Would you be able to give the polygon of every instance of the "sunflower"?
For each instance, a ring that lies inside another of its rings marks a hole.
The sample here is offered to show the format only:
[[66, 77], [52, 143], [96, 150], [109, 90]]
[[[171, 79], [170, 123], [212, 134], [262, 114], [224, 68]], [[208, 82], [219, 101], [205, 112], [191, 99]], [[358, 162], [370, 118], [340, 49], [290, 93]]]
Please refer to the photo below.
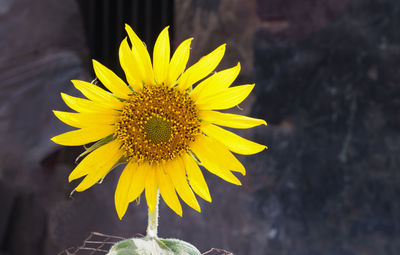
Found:
[[155, 43], [152, 62], [145, 45], [130, 27], [126, 25], [127, 36], [122, 42], [119, 49], [119, 59], [126, 76], [127, 84], [109, 69], [93, 59], [93, 65], [96, 76], [108, 91], [88, 82], [72, 79], [73, 84], [86, 98], [75, 97], [61, 93], [62, 98], [68, 106], [77, 112], [54, 111], [55, 115], [63, 122], [78, 129], [55, 136], [51, 140], [58, 144], [68, 146], [77, 146], [96, 142], [85, 152], [86, 156], [69, 175], [69, 181], [84, 177], [75, 190], [80, 192], [89, 188], [104, 178], [116, 165], [127, 163], [120, 176], [115, 193], [115, 206], [120, 220], [124, 215], [130, 202], [136, 201], [144, 191], [150, 213], [156, 207], [158, 190], [165, 202], [173, 211], [182, 217], [182, 208], [178, 196], [193, 209], [200, 211], [200, 207], [194, 193], [210, 203], [212, 198], [199, 165], [224, 180], [237, 185], [242, 184], [232, 171], [245, 175], [245, 168], [232, 153], [247, 155], [254, 154], [264, 150], [266, 146], [250, 141], [220, 127], [220, 126], [243, 129], [265, 124], [264, 120], [216, 111], [231, 108], [242, 102], [253, 89], [254, 84], [229, 87], [240, 73], [240, 64], [228, 69], [210, 75], [220, 62], [225, 52], [225, 44], [220, 46], [186, 70], [192, 38], [183, 41], [177, 48], [171, 59], [168, 27], [162, 30]]

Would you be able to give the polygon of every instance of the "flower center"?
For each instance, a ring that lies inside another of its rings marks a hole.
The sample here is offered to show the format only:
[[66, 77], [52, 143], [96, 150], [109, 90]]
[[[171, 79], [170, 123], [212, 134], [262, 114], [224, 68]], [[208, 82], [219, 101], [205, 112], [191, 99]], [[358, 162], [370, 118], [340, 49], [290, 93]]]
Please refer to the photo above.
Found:
[[145, 161], [152, 163], [157, 163], [163, 160], [172, 160], [184, 152], [189, 150], [190, 143], [194, 141], [195, 137], [199, 132], [200, 121], [198, 117], [198, 112], [196, 106], [187, 93], [176, 89], [158, 85], [146, 85], [140, 92], [133, 94], [126, 102], [122, 110], [120, 118], [116, 125], [116, 129], [114, 136], [121, 141], [125, 157], [129, 160], [133, 159], [138, 162]]
[[168, 120], [164, 118], [156, 117], [151, 117], [144, 125], [144, 131], [146, 135], [146, 139], [157, 144], [161, 142], [167, 142], [171, 136], [171, 125]]

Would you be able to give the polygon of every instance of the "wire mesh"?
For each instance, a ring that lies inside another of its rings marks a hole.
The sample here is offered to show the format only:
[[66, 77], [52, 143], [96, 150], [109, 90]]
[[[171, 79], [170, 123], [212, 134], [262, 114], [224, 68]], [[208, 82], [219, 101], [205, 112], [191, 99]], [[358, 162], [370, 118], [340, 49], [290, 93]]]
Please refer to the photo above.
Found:
[[107, 254], [110, 248], [116, 243], [125, 239], [125, 238], [117, 236], [108, 235], [96, 232], [91, 232], [89, 236], [86, 238], [81, 246], [76, 248], [72, 247], [65, 250], [59, 253], [58, 255], [94, 255]]
[[[113, 245], [122, 240], [127, 239], [119, 236], [108, 235], [96, 232], [91, 232], [89, 236], [84, 240], [82, 245], [76, 248], [75, 247], [71, 247], [57, 254], [58, 255], [102, 255], [107, 254], [109, 250]], [[225, 250], [221, 249], [212, 248], [201, 255], [232, 255], [234, 254]], [[144, 237], [142, 234], [138, 234], [134, 237]]]

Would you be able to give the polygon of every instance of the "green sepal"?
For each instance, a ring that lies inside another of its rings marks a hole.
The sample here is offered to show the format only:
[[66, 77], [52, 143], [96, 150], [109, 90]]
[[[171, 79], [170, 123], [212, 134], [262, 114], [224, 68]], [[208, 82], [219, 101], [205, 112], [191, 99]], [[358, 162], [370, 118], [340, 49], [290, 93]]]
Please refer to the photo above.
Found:
[[136, 238], [124, 240], [116, 244], [112, 247], [107, 255], [165, 255], [201, 255], [197, 248], [190, 244], [186, 242], [176, 239], [165, 239], [151, 238], [146, 237], [142, 238]]

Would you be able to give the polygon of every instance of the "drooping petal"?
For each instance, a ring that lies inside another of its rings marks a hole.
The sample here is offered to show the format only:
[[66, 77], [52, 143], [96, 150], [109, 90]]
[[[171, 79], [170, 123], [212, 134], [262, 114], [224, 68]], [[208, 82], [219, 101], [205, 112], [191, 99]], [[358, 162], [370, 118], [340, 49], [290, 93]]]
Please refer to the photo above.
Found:
[[123, 152], [119, 148], [120, 145], [118, 141], [114, 141], [109, 143], [108, 151], [108, 155], [100, 159], [98, 159], [99, 163], [93, 166], [91, 170], [88, 171], [86, 177], [82, 181], [75, 189], [76, 191], [80, 192], [85, 190], [89, 188], [95, 184], [105, 176], [110, 170], [120, 159], [123, 155]]
[[174, 188], [174, 186], [169, 176], [165, 173], [166, 169], [163, 166], [156, 171], [157, 181], [161, 195], [166, 204], [176, 213], [180, 216], [182, 217], [182, 208]]
[[208, 186], [200, 169], [197, 163], [190, 155], [186, 154], [184, 154], [183, 160], [184, 160], [186, 171], [190, 185], [195, 193], [197, 194], [205, 200], [211, 203], [212, 201], [208, 187]]
[[126, 24], [125, 27], [132, 45], [132, 52], [135, 58], [135, 64], [139, 65], [140, 72], [142, 75], [143, 81], [147, 84], [154, 84], [154, 76], [150, 57], [147, 49], [145, 45], [139, 38], [129, 25]]
[[110, 108], [105, 106], [104, 106], [99, 103], [95, 102], [89, 100], [71, 96], [64, 93], [61, 93], [62, 98], [66, 104], [68, 106], [72, 109], [78, 112], [85, 112], [89, 113], [100, 112], [109, 112], [114, 110]]
[[111, 94], [108, 92], [93, 84], [86, 82], [78, 80], [72, 80], [72, 82], [77, 89], [90, 100], [101, 103], [101, 104], [106, 105], [114, 109], [118, 109], [122, 108], [122, 102], [120, 101]]
[[263, 145], [256, 143], [241, 137], [231, 132], [217, 126], [210, 124], [206, 124], [204, 123], [201, 128], [202, 132], [220, 142], [226, 146], [230, 150], [235, 153], [246, 155], [254, 154], [260, 152], [265, 149], [267, 149], [267, 147]]
[[132, 184], [133, 188], [129, 194], [130, 203], [131, 202], [135, 200], [140, 196], [144, 189], [146, 184], [147, 176], [148, 173], [150, 168], [150, 165], [145, 163], [140, 163], [142, 164], [138, 164], [138, 167], [135, 172], [134, 179]]
[[50, 139], [56, 143], [61, 145], [70, 146], [75, 146], [84, 145], [101, 139], [113, 133], [116, 127], [109, 125], [105, 125], [103, 126], [94, 126], [80, 129], [64, 133], [54, 137]]
[[237, 86], [226, 89], [219, 93], [209, 97], [205, 97], [199, 98], [196, 102], [198, 109], [203, 110], [220, 110], [232, 108], [242, 102], [250, 93], [254, 87], [254, 83], [253, 85], [245, 85]]
[[81, 192], [86, 190], [91, 187], [95, 184], [99, 182], [103, 177], [107, 175], [107, 174], [112, 168], [119, 160], [122, 156], [122, 152], [121, 154], [112, 158], [105, 164], [100, 168], [98, 168], [96, 172], [89, 173], [75, 189], [76, 191]]
[[210, 146], [213, 150], [216, 157], [222, 162], [223, 162], [226, 168], [232, 171], [238, 172], [245, 176], [246, 172], [245, 169], [241, 162], [227, 149], [228, 148], [218, 141], [214, 139], [209, 137], [204, 137], [207, 142], [208, 146]]
[[93, 59], [93, 67], [96, 75], [103, 85], [107, 88], [115, 95], [120, 98], [125, 99], [127, 99], [132, 92], [128, 87], [123, 80], [118, 77], [115, 73], [97, 61]]
[[224, 43], [215, 50], [207, 55], [203, 57], [196, 63], [184, 72], [179, 79], [178, 83], [178, 87], [183, 90], [187, 89], [195, 83], [200, 80], [204, 78], [212, 72], [217, 66], [221, 60], [225, 52], [226, 45]]
[[166, 172], [170, 177], [173, 183], [178, 194], [182, 199], [184, 202], [197, 211], [200, 212], [201, 210], [197, 200], [192, 190], [188, 184], [188, 181], [186, 177], [185, 168], [182, 159], [179, 158], [175, 160], [166, 165], [165, 170], [166, 168]]
[[229, 127], [234, 128], [245, 129], [254, 127], [260, 125], [267, 125], [267, 123], [263, 120], [235, 114], [216, 112], [218, 111], [209, 111], [205, 110], [207, 111], [200, 111], [199, 114], [200, 119], [201, 119], [207, 122], [210, 122], [217, 125]]
[[114, 124], [117, 120], [118, 116], [117, 112], [113, 113], [77, 113], [58, 111], [53, 111], [57, 118], [68, 125], [79, 128], [91, 127], [92, 126], [110, 125]]
[[115, 204], [117, 213], [120, 219], [123, 217], [128, 207], [129, 203], [133, 201], [138, 198], [143, 191], [145, 187], [147, 170], [148, 168], [146, 164], [138, 164], [134, 161], [130, 161], [121, 174], [118, 183], [115, 193]]
[[118, 141], [114, 140], [100, 147], [92, 152], [83, 159], [75, 168], [70, 174], [68, 180], [70, 182], [76, 179], [80, 178], [93, 172], [104, 164], [106, 160], [109, 160], [113, 154], [118, 154], [119, 152], [120, 143]]
[[226, 162], [222, 161], [214, 151], [212, 147], [212, 143], [209, 143], [206, 136], [200, 135], [196, 138], [196, 142], [192, 145], [191, 149], [196, 156], [207, 170], [223, 179], [228, 182], [238, 185], [242, 185], [238, 178], [227, 168]]
[[170, 55], [170, 42], [168, 30], [168, 25], [160, 34], [157, 39], [154, 47], [153, 54], [153, 68], [155, 79], [157, 83], [157, 84], [161, 84], [166, 80], [168, 73], [169, 69]]
[[149, 213], [153, 212], [156, 206], [157, 202], [157, 190], [158, 186], [156, 176], [156, 170], [158, 170], [153, 168], [155, 167], [149, 167], [147, 173], [145, 187], [145, 195], [147, 203], [149, 209]]
[[210, 77], [198, 84], [190, 94], [191, 98], [195, 101], [200, 100], [200, 101], [205, 99], [208, 97], [218, 93], [225, 90], [231, 85], [238, 75], [240, 71], [240, 62], [234, 67], [215, 73]]
[[133, 54], [131, 50], [127, 41], [126, 37], [121, 43], [119, 50], [119, 56], [120, 64], [122, 68], [123, 69], [127, 80], [129, 84], [135, 91], [139, 91], [143, 88], [143, 84], [142, 80], [143, 78], [137, 65]]
[[185, 68], [189, 58], [191, 41], [194, 39], [190, 38], [181, 43], [175, 51], [171, 59], [169, 67], [169, 71], [166, 83], [169, 86], [173, 86], [177, 80], [178, 78], [183, 72]]

